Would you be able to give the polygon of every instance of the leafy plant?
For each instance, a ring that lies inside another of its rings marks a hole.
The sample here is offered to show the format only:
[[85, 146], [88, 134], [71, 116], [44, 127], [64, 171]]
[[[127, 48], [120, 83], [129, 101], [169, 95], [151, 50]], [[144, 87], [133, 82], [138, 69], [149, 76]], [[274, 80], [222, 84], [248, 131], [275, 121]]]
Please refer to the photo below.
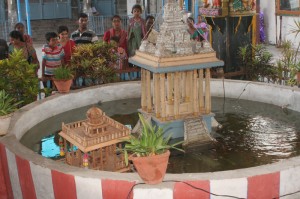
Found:
[[246, 73], [246, 79], [250, 80], [259, 81], [259, 80], [264, 78], [265, 77], [269, 80], [273, 80], [274, 82], [277, 77], [277, 72], [273, 65], [272, 66], [271, 62], [273, 55], [269, 52], [267, 50], [265, 46], [260, 44], [255, 46], [251, 45], [247, 45], [239, 48], [238, 54], [241, 64], [244, 68]]
[[21, 101], [16, 102], [16, 100], [8, 94], [4, 91], [6, 90], [0, 90], [0, 116], [8, 115], [9, 114], [17, 110], [19, 105], [23, 102]]
[[[294, 33], [296, 38], [300, 32], [300, 21], [294, 20], [294, 25], [291, 30], [292, 31], [290, 31], [293, 35]], [[296, 58], [299, 51], [300, 45], [300, 44], [299, 42], [296, 50], [296, 56], [295, 56]]]
[[58, 80], [68, 80], [73, 78], [72, 72], [69, 68], [62, 66], [64, 67], [61, 67], [57, 68], [54, 72], [54, 78]]
[[13, 53], [9, 57], [8, 59], [0, 60], [0, 90], [4, 90], [11, 96], [18, 101], [22, 101], [21, 106], [28, 104], [36, 100], [39, 89], [39, 83], [38, 78], [36, 74], [36, 64], [29, 64], [25, 58], [24, 58], [22, 50], [15, 49]]
[[115, 68], [111, 67], [112, 63], [117, 62], [117, 57], [113, 52], [114, 45], [103, 42], [97, 42], [92, 44], [79, 45], [75, 47], [71, 62], [71, 66], [75, 73], [75, 77], [82, 77], [91, 78], [95, 84], [99, 84], [101, 82], [105, 83], [112, 82], [115, 78], [116, 74], [115, 73]]
[[125, 162], [127, 166], [128, 164], [128, 153], [132, 153], [131, 154], [139, 157], [152, 156], [165, 153], [167, 150], [171, 149], [175, 149], [183, 152], [185, 151], [181, 149], [176, 147], [178, 145], [183, 143], [183, 141], [172, 144], [169, 144], [170, 138], [171, 140], [171, 135], [165, 138], [164, 135], [164, 129], [155, 125], [152, 125], [152, 123], [146, 121], [142, 114], [138, 114], [142, 125], [142, 130], [141, 134], [137, 137], [131, 134], [129, 139], [125, 140], [126, 144], [123, 150], [125, 158]]
[[292, 45], [291, 41], [283, 41], [282, 46], [283, 50], [282, 51], [282, 57], [277, 63], [277, 68], [281, 68], [282, 70], [282, 79], [285, 80], [288, 85], [296, 85], [297, 83], [295, 79], [294, 78], [297, 72], [300, 71], [300, 63], [297, 57], [298, 50], [295, 51], [292, 46]]

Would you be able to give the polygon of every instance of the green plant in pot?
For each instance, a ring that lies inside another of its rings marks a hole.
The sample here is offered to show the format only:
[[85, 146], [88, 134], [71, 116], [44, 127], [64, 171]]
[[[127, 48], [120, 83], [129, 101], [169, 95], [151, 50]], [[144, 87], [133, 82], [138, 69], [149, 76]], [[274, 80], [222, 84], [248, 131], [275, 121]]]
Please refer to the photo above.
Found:
[[125, 140], [126, 143], [123, 150], [126, 164], [128, 164], [128, 160], [132, 161], [139, 175], [145, 183], [150, 184], [156, 184], [161, 183], [163, 179], [166, 172], [167, 167], [170, 153], [169, 149], [175, 149], [183, 152], [185, 151], [175, 146], [182, 144], [183, 141], [172, 144], [168, 144], [172, 136], [164, 137], [165, 132], [164, 129], [155, 125], [152, 125], [151, 120], [150, 122], [146, 121], [143, 115], [139, 113], [139, 117], [142, 125], [142, 133], [138, 136], [131, 135], [129, 139]]
[[11, 96], [4, 91], [6, 90], [0, 90], [0, 135], [4, 135], [7, 132], [13, 112], [17, 110], [22, 102], [23, 101], [18, 101], [18, 102]]
[[71, 69], [68, 68], [64, 66], [57, 68], [54, 72], [54, 76], [53, 81], [59, 93], [68, 93], [72, 84], [73, 77]]

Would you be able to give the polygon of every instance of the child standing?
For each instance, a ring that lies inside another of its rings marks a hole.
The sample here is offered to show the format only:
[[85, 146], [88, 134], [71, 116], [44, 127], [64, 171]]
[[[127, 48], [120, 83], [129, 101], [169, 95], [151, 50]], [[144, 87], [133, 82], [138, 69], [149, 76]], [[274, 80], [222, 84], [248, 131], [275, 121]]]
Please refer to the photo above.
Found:
[[110, 38], [110, 43], [115, 45], [116, 47], [114, 48], [114, 52], [113, 52], [117, 57], [117, 61], [114, 66], [114, 67], [116, 70], [120, 70], [124, 68], [123, 65], [124, 67], [124, 62], [126, 61], [127, 57], [125, 49], [119, 46], [120, 37], [116, 36], [114, 36]]
[[145, 24], [145, 20], [141, 18], [142, 9], [140, 5], [135, 5], [132, 7], [132, 11], [133, 17], [129, 20], [128, 35], [128, 56], [130, 57], [135, 55], [135, 50], [140, 48], [141, 43], [142, 39], [145, 37], [146, 33]]
[[[63, 48], [61, 44], [59, 44], [58, 35], [54, 32], [49, 32], [45, 34], [45, 39], [46, 37], [47, 44], [44, 45], [42, 49], [42, 74], [43, 80], [45, 80], [53, 77], [55, 69], [59, 67], [63, 64], [64, 64], [64, 52]], [[44, 86], [46, 87], [48, 83], [44, 82]], [[52, 87], [51, 82], [49, 86], [48, 84], [48, 87]]]
[[65, 54], [64, 59], [64, 63], [69, 65], [70, 63], [73, 51], [74, 51], [75, 43], [74, 41], [69, 39], [69, 31], [67, 27], [68, 26], [59, 26], [58, 29], [59, 39], [60, 44], [61, 44]]
[[103, 39], [104, 41], [109, 43], [111, 41], [112, 37], [118, 37], [119, 39], [119, 43], [118, 41], [119, 47], [121, 47], [125, 50], [127, 50], [127, 33], [126, 31], [122, 29], [121, 22], [121, 17], [118, 15], [114, 15], [112, 18], [112, 28], [108, 30], [104, 33]]

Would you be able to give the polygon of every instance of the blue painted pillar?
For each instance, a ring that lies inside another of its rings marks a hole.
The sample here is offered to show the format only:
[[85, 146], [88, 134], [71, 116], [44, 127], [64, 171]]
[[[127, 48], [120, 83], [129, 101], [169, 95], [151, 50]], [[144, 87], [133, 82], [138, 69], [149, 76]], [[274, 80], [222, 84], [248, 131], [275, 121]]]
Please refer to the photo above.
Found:
[[26, 12], [27, 27], [28, 36], [29, 34], [31, 37], [32, 33], [31, 30], [30, 15], [30, 8], [28, 0], [25, 0]]
[[18, 22], [21, 22], [22, 20], [21, 11], [20, 0], [17, 0], [17, 8], [18, 18]]
[[188, 4], [189, 6], [189, 0], [184, 0], [185, 8], [186, 6], [186, 11], [189, 11]]
[[195, 23], [199, 22], [198, 21], [199, 7], [199, 0], [193, 0], [195, 1], [194, 6], [194, 15]]

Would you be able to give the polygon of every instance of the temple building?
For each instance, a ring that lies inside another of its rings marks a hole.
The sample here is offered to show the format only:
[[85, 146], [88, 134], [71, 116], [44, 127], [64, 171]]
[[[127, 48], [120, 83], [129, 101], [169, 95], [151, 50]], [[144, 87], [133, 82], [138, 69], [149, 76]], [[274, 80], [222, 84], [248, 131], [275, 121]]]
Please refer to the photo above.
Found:
[[[203, 131], [211, 132], [211, 120], [214, 115], [211, 111], [210, 70], [213, 67], [223, 66], [224, 62], [220, 60], [216, 57], [216, 53], [211, 47], [209, 42], [205, 40], [201, 42], [190, 40], [190, 36], [187, 30], [187, 25], [183, 19], [183, 14], [179, 5], [175, 0], [169, 0], [164, 8], [163, 22], [161, 26], [155, 42], [144, 40], [141, 45], [135, 56], [128, 60], [133, 64], [141, 67], [141, 112], [150, 115], [152, 119], [157, 125], [162, 126], [167, 123], [171, 123], [170, 131], [173, 133], [173, 137], [184, 137], [191, 141], [202, 139], [198, 130], [190, 127], [193, 126], [203, 126]], [[186, 122], [192, 118], [192, 122]]]
[[82, 121], [75, 122], [67, 124], [62, 123], [62, 130], [59, 134], [63, 140], [61, 148], [64, 152], [60, 154], [65, 154], [65, 160], [67, 164], [79, 167], [84, 167], [92, 169], [110, 171], [117, 171], [121, 172], [129, 170], [124, 161], [124, 154], [117, 152], [117, 147], [122, 148], [121, 144], [122, 140], [128, 138], [131, 132], [129, 128], [105, 115], [105, 113], [100, 109], [96, 107], [92, 107], [86, 112], [87, 119]]

